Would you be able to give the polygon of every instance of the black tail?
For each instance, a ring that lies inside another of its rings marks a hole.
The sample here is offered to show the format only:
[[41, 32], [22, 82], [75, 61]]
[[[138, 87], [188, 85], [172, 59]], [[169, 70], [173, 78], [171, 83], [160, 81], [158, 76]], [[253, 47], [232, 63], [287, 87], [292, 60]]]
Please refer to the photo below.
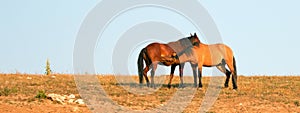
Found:
[[235, 57], [233, 57], [233, 63], [235, 75], [237, 75], [237, 71], [236, 64]]
[[237, 71], [235, 58], [233, 56], [233, 62], [234, 72], [232, 76], [233, 88], [233, 89], [237, 90], [237, 86], [238, 88], [237, 83]]
[[142, 84], [143, 82], [143, 70], [144, 64], [143, 63], [144, 55], [146, 51], [146, 50], [147, 49], [143, 48], [140, 53], [138, 57], [137, 66], [138, 64], [138, 69], [139, 79], [139, 83]]

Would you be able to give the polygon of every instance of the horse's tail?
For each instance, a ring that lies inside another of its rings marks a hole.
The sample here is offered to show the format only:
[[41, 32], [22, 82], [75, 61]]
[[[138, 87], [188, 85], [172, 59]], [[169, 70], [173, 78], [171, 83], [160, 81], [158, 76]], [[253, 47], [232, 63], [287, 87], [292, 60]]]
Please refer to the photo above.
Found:
[[234, 72], [232, 76], [233, 88], [233, 89], [237, 89], [237, 71], [235, 58], [233, 56], [233, 62]]
[[236, 61], [234, 55], [233, 58], [233, 64], [234, 70], [234, 74], [237, 75], [237, 74]]
[[139, 54], [137, 63], [138, 67], [139, 81], [140, 85], [141, 84], [143, 83], [143, 70], [144, 64], [143, 63], [144, 55], [146, 54], [146, 50], [144, 47], [140, 52]]

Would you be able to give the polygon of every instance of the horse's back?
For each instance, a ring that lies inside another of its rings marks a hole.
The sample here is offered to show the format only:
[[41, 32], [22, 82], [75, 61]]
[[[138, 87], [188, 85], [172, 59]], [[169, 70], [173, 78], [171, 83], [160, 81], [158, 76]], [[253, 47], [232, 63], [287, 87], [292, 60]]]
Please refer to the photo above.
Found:
[[167, 52], [171, 51], [172, 53], [174, 51], [171, 47], [166, 44], [155, 42], [156, 43], [152, 43], [147, 46], [146, 47], [148, 51], [154, 51]]
[[202, 64], [203, 62], [203, 65], [212, 66], [217, 65], [222, 62], [223, 58], [225, 60], [232, 59], [233, 52], [232, 51], [230, 47], [224, 44], [219, 43], [217, 44], [209, 44], [211, 45], [205, 44], [200, 44], [200, 46], [199, 47], [195, 47], [195, 51], [197, 52], [198, 61], [199, 59]]
[[147, 52], [150, 58], [154, 61], [160, 61], [161, 59], [161, 57], [172, 57], [172, 55], [176, 52], [173, 49], [166, 44], [158, 43], [157, 42], [149, 44], [146, 48], [147, 50]]
[[215, 45], [218, 46], [218, 47], [227, 51], [228, 51], [232, 52], [231, 48], [227, 45], [225, 44], [219, 43]]
[[[227, 64], [229, 64], [227, 63], [232, 64], [233, 62], [233, 58], [234, 58], [232, 49], [228, 46], [224, 44], [216, 44], [213, 46], [215, 46], [217, 50], [216, 50], [219, 54], [219, 56], [220, 54], [223, 61], [224, 59]], [[214, 57], [218, 57], [218, 55], [217, 55]]]
[[219, 51], [222, 53], [223, 57], [227, 58], [231, 58], [233, 56], [233, 52], [231, 48], [227, 45], [223, 44], [216, 44], [216, 46], [218, 46]]

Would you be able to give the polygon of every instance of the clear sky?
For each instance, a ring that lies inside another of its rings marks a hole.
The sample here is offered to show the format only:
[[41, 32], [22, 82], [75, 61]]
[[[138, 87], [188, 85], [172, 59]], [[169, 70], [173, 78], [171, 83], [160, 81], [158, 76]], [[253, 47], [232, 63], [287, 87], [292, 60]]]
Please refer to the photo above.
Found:
[[[300, 75], [300, 59], [299, 46], [300, 38], [299, 30], [300, 22], [300, 1], [296, 0], [242, 0], [244, 1], [234, 0], [219, 1], [213, 0], [200, 0], [200, 2], [207, 10], [214, 20], [221, 34], [224, 43], [230, 46], [233, 50], [236, 57], [238, 69], [238, 73], [244, 75]], [[54, 72], [63, 73], [73, 73], [73, 49], [77, 33], [82, 22], [90, 10], [94, 8], [101, 0], [62, 0], [46, 0], [42, 1], [38, 0], [28, 0], [24, 1], [18, 0], [4, 0], [0, 2], [0, 73], [14, 73], [17, 71], [23, 73], [43, 73], [47, 58], [49, 59]], [[118, 27], [117, 22], [124, 22], [129, 24], [134, 21], [125, 18], [133, 18], [131, 14], [149, 14], [149, 12], [157, 12], [156, 17], [152, 18], [146, 16], [141, 19], [151, 19], [165, 21], [169, 20], [172, 24], [172, 20], [158, 15], [169, 14], [165, 17], [177, 16], [159, 9], [144, 8], [133, 12], [129, 12], [121, 16], [112, 23], [106, 32], [112, 32], [121, 31], [115, 37], [119, 36], [126, 27], [122, 28]], [[97, 73], [110, 73], [110, 63], [107, 67], [101, 67], [102, 63], [100, 65], [95, 58], [95, 64]], [[188, 26], [182, 28], [184, 33], [195, 30]], [[108, 40], [102, 40], [97, 44], [106, 43], [112, 43]], [[178, 22], [178, 26], [182, 25]], [[136, 64], [135, 60], [132, 64]]]

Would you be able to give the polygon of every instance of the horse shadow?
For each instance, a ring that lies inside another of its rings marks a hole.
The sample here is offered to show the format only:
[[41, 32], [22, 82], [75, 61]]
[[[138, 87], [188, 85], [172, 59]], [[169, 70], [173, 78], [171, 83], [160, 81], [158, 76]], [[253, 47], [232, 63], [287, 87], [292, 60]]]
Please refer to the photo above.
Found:
[[[183, 83], [182, 87], [181, 85], [180, 87], [180, 83], [171, 84], [171, 87], [168, 86], [168, 84], [161, 84], [157, 83], [153, 85], [155, 86], [155, 88], [198, 88], [196, 87], [195, 87], [194, 83]], [[118, 86], [123, 86], [133, 88], [148, 87], [146, 84], [132, 83], [116, 83], [118, 84], [114, 84]], [[222, 87], [220, 86], [214, 85], [211, 87]], [[207, 84], [203, 84], [204, 87], [209, 85], [207, 85]], [[150, 87], [148, 88], [153, 88], [153, 87], [148, 86]]]

